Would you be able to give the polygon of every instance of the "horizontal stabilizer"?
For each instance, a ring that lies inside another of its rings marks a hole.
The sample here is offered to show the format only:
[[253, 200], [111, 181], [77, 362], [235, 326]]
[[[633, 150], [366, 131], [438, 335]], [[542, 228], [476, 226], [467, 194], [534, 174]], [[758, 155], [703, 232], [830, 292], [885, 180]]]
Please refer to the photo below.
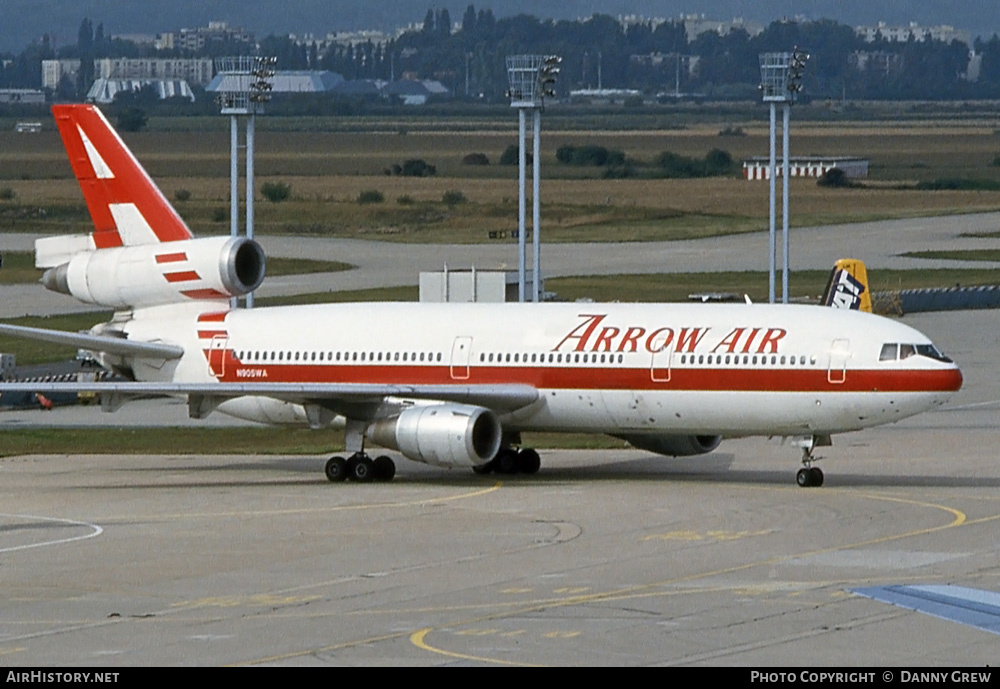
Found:
[[0, 324], [0, 334], [70, 346], [88, 350], [118, 355], [169, 360], [181, 358], [184, 351], [182, 347], [173, 344], [134, 341], [123, 338], [95, 335], [4, 324]]

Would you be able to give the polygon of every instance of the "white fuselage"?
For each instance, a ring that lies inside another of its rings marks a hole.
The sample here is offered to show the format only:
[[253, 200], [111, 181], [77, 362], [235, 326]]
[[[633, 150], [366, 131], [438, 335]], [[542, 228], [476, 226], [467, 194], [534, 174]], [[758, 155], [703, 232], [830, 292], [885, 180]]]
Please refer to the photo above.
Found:
[[204, 305], [180, 305], [137, 310], [126, 328], [131, 339], [166, 341], [184, 346], [185, 356], [174, 362], [132, 361], [137, 380], [183, 383], [225, 382], [366, 383], [419, 385], [529, 385], [540, 391], [537, 402], [502, 417], [505, 430], [581, 431], [618, 434], [813, 435], [847, 431], [889, 423], [941, 404], [961, 385], [961, 374], [952, 362], [924, 355], [885, 357], [885, 345], [901, 344], [935, 351], [923, 334], [898, 322], [860, 312], [796, 305], [606, 304], [474, 304], [360, 303], [230, 310], [221, 302], [214, 311]]

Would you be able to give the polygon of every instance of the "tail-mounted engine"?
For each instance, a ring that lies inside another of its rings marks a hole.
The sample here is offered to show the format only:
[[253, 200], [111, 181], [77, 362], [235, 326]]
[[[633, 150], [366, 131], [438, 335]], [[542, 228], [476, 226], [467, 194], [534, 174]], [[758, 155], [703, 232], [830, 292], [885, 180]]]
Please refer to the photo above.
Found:
[[[265, 255], [259, 244], [244, 237], [214, 237], [142, 245], [88, 250], [72, 254], [68, 261], [51, 267], [41, 262], [42, 251], [36, 248], [39, 267], [48, 267], [41, 281], [48, 289], [73, 296], [82, 301], [116, 309], [160, 305], [188, 300], [223, 299], [247, 294], [260, 286], [265, 274]], [[48, 238], [49, 243], [64, 238]]]
[[376, 444], [399, 451], [409, 459], [437, 466], [456, 467], [480, 466], [491, 460], [499, 450], [502, 435], [499, 420], [493, 412], [485, 408], [467, 405], [449, 403], [441, 404], [419, 405], [407, 408], [395, 417], [378, 421], [369, 428], [368, 437]]

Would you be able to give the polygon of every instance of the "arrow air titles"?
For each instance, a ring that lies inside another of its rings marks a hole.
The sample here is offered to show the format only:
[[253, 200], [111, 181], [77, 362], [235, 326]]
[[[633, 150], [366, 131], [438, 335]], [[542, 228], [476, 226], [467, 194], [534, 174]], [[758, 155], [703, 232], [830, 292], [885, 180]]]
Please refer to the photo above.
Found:
[[779, 344], [788, 332], [783, 328], [735, 327], [719, 340], [709, 336], [712, 326], [660, 327], [605, 325], [606, 314], [580, 314], [581, 322], [559, 341], [552, 351], [568, 350], [578, 352], [615, 352], [624, 353], [642, 351], [656, 353], [670, 350], [687, 353], [694, 352], [704, 343], [706, 348], [715, 343], [709, 352], [770, 354], [778, 353]]

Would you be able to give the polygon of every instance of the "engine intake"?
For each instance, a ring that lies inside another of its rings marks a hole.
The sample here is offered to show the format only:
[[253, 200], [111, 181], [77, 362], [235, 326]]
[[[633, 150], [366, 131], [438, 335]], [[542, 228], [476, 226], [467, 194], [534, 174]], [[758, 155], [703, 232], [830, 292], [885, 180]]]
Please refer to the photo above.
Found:
[[71, 295], [84, 302], [115, 308], [141, 307], [180, 302], [189, 299], [225, 299], [246, 294], [256, 289], [264, 279], [266, 259], [262, 248], [253, 240], [243, 237], [214, 237], [171, 242], [91, 250], [74, 254], [69, 261], [48, 269], [43, 275], [42, 282], [50, 290]]
[[406, 409], [396, 417], [375, 422], [368, 430], [368, 438], [378, 445], [399, 451], [409, 459], [431, 465], [449, 467], [465, 467], [480, 466], [491, 460], [498, 452], [501, 440], [501, 426], [495, 414], [487, 408], [450, 403], [444, 404], [417, 405]]

